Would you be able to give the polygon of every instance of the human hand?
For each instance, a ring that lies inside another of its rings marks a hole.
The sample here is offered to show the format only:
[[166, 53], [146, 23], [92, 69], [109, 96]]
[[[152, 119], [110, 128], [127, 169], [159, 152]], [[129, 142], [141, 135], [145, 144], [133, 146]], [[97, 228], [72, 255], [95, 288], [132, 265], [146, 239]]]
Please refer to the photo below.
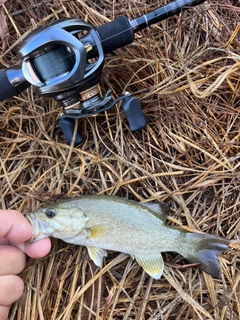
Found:
[[32, 258], [40, 258], [45, 256], [50, 251], [51, 245], [49, 237], [33, 243], [26, 243], [26, 241], [30, 240], [32, 236], [32, 227], [26, 218], [19, 212], [12, 210], [0, 210], [0, 285], [0, 320], [4, 320], [7, 318], [10, 306], [14, 302], [19, 299], [23, 292], [24, 288], [23, 280], [16, 275], [25, 268], [26, 257], [25, 253]]

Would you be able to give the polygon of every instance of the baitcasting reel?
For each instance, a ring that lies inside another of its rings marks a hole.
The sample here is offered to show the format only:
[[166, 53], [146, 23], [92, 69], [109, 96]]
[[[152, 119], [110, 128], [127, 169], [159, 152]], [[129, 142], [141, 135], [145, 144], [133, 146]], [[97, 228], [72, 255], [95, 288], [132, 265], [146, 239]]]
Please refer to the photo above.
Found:
[[[190, 6], [198, 5], [206, 0], [178, 0], [147, 14], [130, 21], [127, 17], [122, 16], [95, 29], [89, 24], [79, 19], [70, 19], [60, 20], [48, 26], [40, 27], [31, 32], [24, 40], [19, 50], [20, 65], [0, 71], [0, 102], [17, 95], [31, 85], [36, 86], [39, 95], [53, 98], [63, 106], [63, 111], [59, 119], [59, 125], [70, 145], [74, 130], [74, 119], [85, 118], [107, 110], [122, 100], [122, 109], [127, 118], [131, 132], [142, 129], [147, 125], [139, 100], [128, 92], [114, 100], [110, 90], [102, 95], [99, 84], [104, 63], [104, 54], [133, 42], [134, 38], [134, 33], [171, 16]], [[82, 143], [82, 137], [78, 131], [74, 145]]]
[[[22, 70], [24, 77], [28, 82], [37, 87], [37, 91], [39, 95], [52, 97], [63, 106], [64, 112], [60, 117], [59, 125], [63, 132], [69, 144], [71, 143], [74, 127], [74, 119], [88, 117], [109, 109], [119, 101], [123, 100], [122, 108], [128, 120], [131, 131], [139, 130], [145, 127], [146, 123], [139, 100], [130, 94], [124, 95], [113, 101], [110, 89], [102, 96], [99, 84], [104, 63], [104, 55], [102, 43], [96, 31], [90, 24], [78, 19], [68, 19], [66, 20], [58, 21], [47, 27], [37, 29], [30, 33], [25, 39], [19, 51], [19, 56], [22, 61]], [[75, 145], [78, 145], [83, 139], [78, 131], [75, 141]]]

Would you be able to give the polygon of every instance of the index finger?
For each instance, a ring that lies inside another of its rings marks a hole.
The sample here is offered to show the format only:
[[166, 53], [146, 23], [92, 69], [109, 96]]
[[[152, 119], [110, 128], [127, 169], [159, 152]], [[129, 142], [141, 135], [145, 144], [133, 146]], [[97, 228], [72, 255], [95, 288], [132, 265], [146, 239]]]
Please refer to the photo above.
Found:
[[0, 238], [4, 238], [11, 242], [18, 243], [24, 242], [30, 239], [32, 235], [32, 227], [28, 220], [20, 213], [18, 211], [12, 210], [0, 210]]

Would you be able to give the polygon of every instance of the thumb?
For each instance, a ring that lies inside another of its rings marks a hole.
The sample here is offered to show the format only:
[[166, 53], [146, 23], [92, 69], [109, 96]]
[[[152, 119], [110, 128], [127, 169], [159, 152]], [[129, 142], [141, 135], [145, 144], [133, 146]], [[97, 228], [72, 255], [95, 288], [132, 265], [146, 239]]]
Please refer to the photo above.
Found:
[[43, 239], [32, 243], [28, 242], [16, 243], [9, 242], [5, 244], [11, 245], [18, 248], [23, 252], [27, 254], [29, 257], [34, 258], [41, 258], [47, 255], [49, 252], [51, 248], [51, 243], [49, 238], [45, 238]]

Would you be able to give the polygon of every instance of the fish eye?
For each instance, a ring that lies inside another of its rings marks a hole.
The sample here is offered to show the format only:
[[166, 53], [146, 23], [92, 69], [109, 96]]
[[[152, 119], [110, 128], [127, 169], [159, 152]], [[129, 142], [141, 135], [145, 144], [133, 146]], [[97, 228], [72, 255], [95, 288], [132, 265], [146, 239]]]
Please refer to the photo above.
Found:
[[52, 218], [56, 216], [56, 214], [57, 214], [55, 209], [51, 208], [49, 208], [45, 210], [45, 214], [48, 218]]

